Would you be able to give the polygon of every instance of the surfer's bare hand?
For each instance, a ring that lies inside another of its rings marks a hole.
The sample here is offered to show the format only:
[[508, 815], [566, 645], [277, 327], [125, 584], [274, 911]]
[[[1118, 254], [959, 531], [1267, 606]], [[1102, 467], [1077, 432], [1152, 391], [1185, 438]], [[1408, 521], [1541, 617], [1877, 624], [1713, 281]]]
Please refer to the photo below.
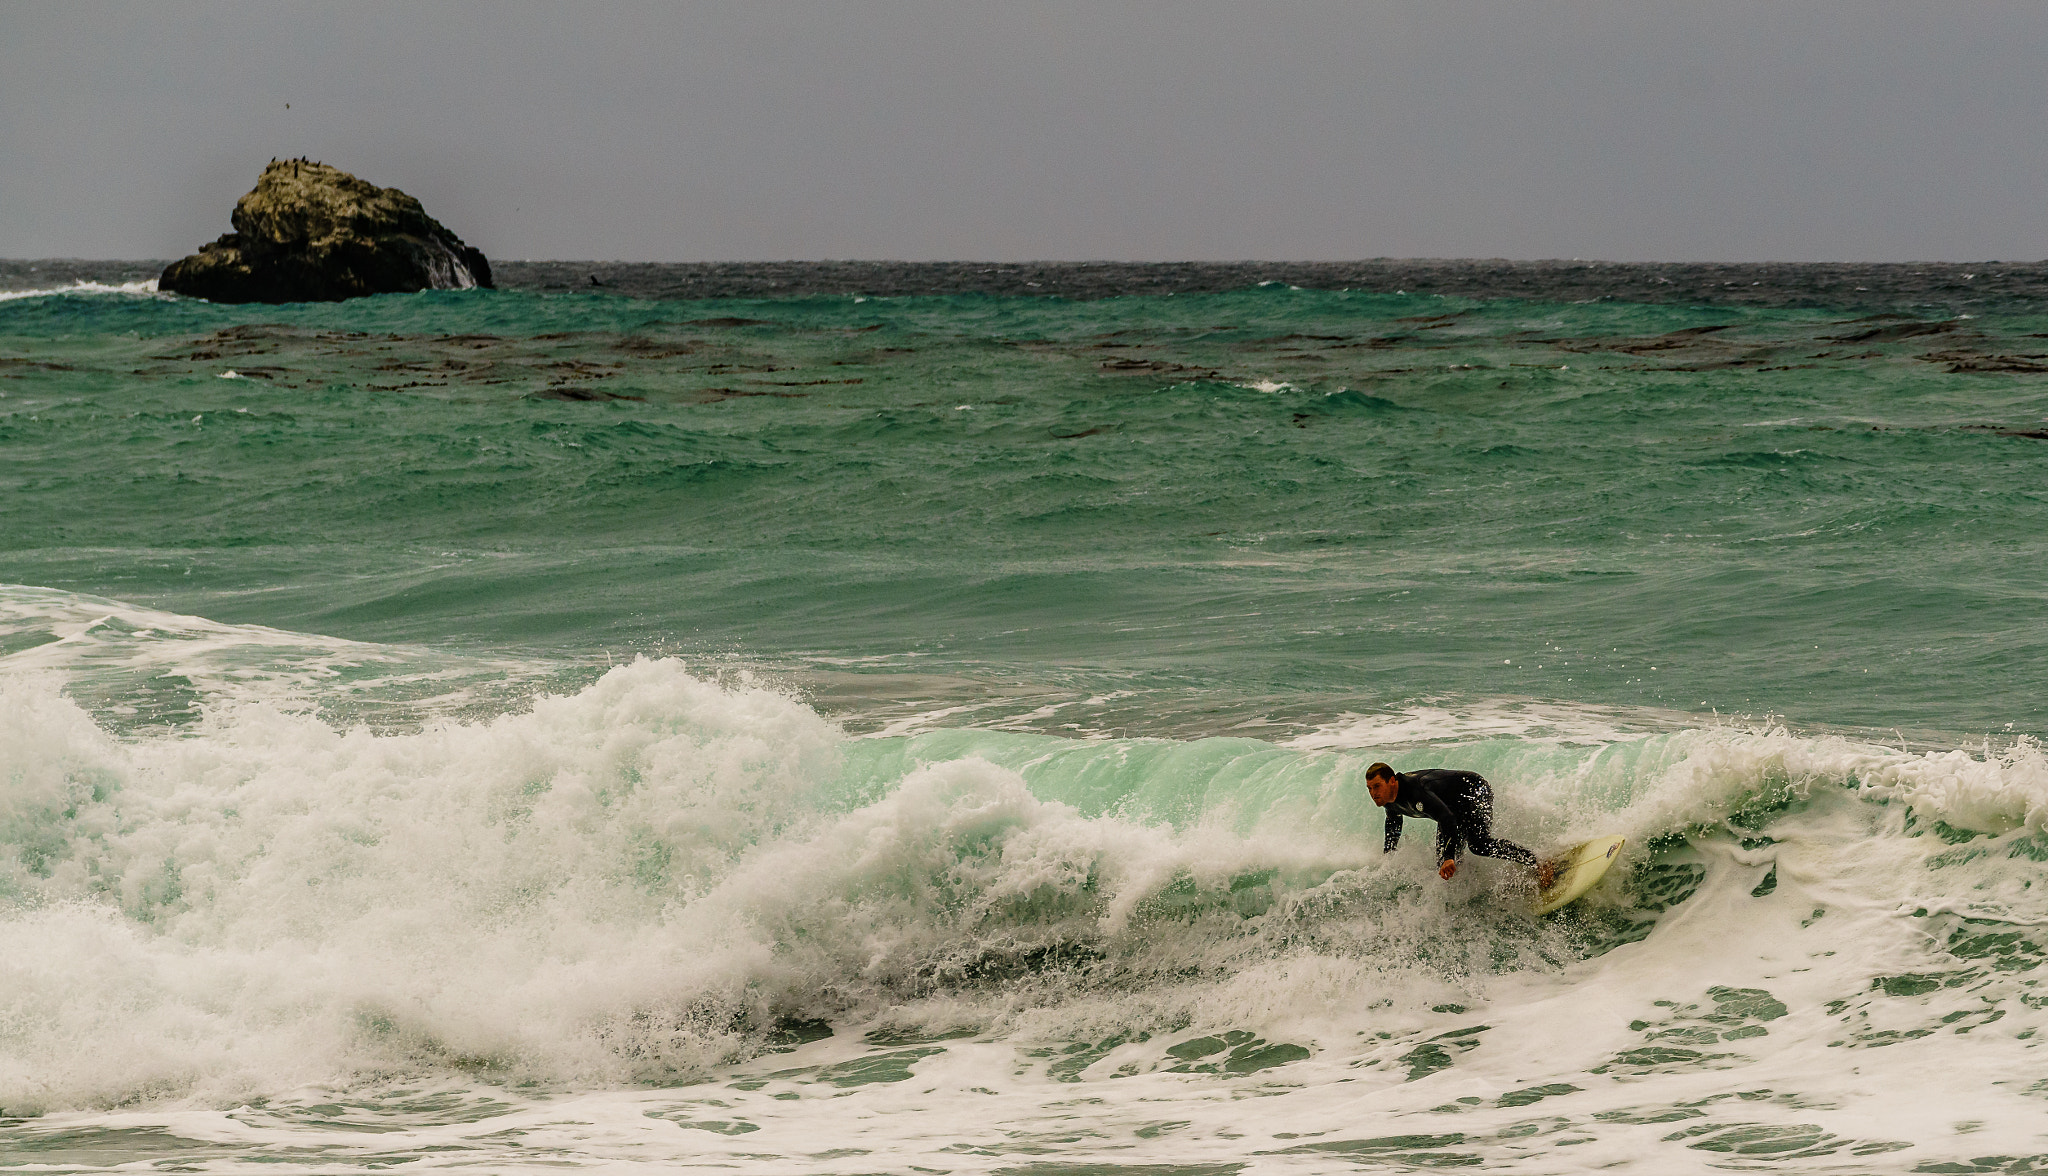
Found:
[[1458, 865], [1454, 859], [1446, 859], [1441, 864], [1439, 870], [1440, 877], [1446, 880], [1451, 879], [1455, 873]]
[[1537, 880], [1539, 889], [1547, 889], [1554, 883], [1556, 870], [1553, 862], [1545, 861], [1538, 864], [1537, 871]]

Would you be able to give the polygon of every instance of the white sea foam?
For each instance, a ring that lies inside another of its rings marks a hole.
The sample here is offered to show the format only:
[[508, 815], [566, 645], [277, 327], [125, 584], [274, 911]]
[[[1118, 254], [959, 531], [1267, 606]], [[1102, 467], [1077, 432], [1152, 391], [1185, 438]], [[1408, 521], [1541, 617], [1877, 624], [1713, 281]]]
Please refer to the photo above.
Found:
[[400, 701], [413, 717], [453, 711], [560, 672], [561, 666], [532, 659], [448, 654], [428, 648], [373, 644], [254, 625], [233, 625], [97, 597], [23, 585], [0, 585], [0, 647], [13, 651], [0, 656], [0, 674], [57, 674], [74, 694], [95, 700], [102, 718], [121, 723], [186, 719], [205, 702], [258, 701], [276, 708], [304, 710], [319, 704], [360, 708]]
[[[122, 1087], [241, 1096], [320, 1064], [327, 1079], [407, 1053], [490, 1058], [567, 1074], [619, 1071], [594, 1034], [608, 1014], [660, 1007], [677, 989], [672, 967], [715, 992], [722, 927], [665, 923], [661, 911], [793, 815], [790, 799], [822, 781], [835, 736], [814, 714], [767, 692], [733, 693], [644, 662], [571, 699], [540, 701], [529, 714], [384, 738], [256, 704], [223, 705], [190, 737], [120, 741], [101, 735], [76, 707], [32, 679], [4, 686], [8, 842], [16, 849], [3, 885], [25, 904], [10, 934], [79, 944], [76, 966], [46, 975], [56, 990], [17, 973], [9, 986], [27, 1057], [0, 1102], [120, 1100]], [[223, 1027], [216, 1066], [172, 1065], [135, 1087], [142, 1058], [183, 1059], [188, 1026], [211, 1020]], [[68, 1085], [52, 1076], [57, 1059], [123, 1055], [115, 1074], [67, 1063]], [[83, 1020], [38, 1014], [39, 1001], [75, 999], [93, 993]], [[275, 1033], [292, 1038], [293, 1074], [270, 1072]]]
[[1378, 714], [1347, 714], [1287, 741], [1286, 746], [1307, 750], [1415, 747], [1488, 738], [1504, 738], [1567, 743], [1602, 744], [1651, 732], [1681, 729], [1697, 722], [1696, 716], [1644, 708], [1613, 708], [1505, 698], [1472, 701], [1459, 704], [1416, 705]]
[[18, 290], [0, 290], [0, 302], [43, 297], [101, 295], [158, 295], [158, 279], [151, 279], [111, 284], [87, 280], [82, 280], [67, 286]]

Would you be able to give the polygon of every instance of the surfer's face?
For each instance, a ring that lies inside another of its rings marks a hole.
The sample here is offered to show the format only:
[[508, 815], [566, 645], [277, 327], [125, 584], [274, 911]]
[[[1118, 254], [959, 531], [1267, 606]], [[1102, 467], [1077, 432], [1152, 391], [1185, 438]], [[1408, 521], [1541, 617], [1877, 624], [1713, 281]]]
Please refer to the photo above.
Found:
[[1396, 797], [1399, 788], [1396, 780], [1390, 776], [1371, 777], [1366, 782], [1369, 793], [1375, 804], [1382, 807], [1392, 802]]

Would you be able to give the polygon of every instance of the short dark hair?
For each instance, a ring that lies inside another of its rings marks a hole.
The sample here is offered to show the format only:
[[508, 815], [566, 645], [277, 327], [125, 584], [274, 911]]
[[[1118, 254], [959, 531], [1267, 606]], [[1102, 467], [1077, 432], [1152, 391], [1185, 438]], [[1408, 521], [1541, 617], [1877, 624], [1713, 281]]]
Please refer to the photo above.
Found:
[[1368, 781], [1382, 777], [1393, 778], [1396, 774], [1389, 765], [1383, 762], [1375, 762], [1369, 766], [1365, 774]]

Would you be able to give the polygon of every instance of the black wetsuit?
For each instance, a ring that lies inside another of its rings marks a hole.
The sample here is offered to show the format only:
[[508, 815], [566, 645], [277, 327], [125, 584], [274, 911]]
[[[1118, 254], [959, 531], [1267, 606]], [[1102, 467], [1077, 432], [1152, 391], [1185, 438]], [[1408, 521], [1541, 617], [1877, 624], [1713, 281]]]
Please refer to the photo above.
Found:
[[1455, 860], [1462, 847], [1468, 847], [1477, 855], [1517, 861], [1533, 867], [1538, 863], [1534, 854], [1522, 846], [1490, 835], [1493, 801], [1489, 784], [1477, 773], [1447, 769], [1432, 769], [1394, 775], [1399, 787], [1394, 801], [1385, 806], [1385, 852], [1392, 852], [1400, 841], [1404, 816], [1423, 817], [1437, 822], [1437, 860]]

